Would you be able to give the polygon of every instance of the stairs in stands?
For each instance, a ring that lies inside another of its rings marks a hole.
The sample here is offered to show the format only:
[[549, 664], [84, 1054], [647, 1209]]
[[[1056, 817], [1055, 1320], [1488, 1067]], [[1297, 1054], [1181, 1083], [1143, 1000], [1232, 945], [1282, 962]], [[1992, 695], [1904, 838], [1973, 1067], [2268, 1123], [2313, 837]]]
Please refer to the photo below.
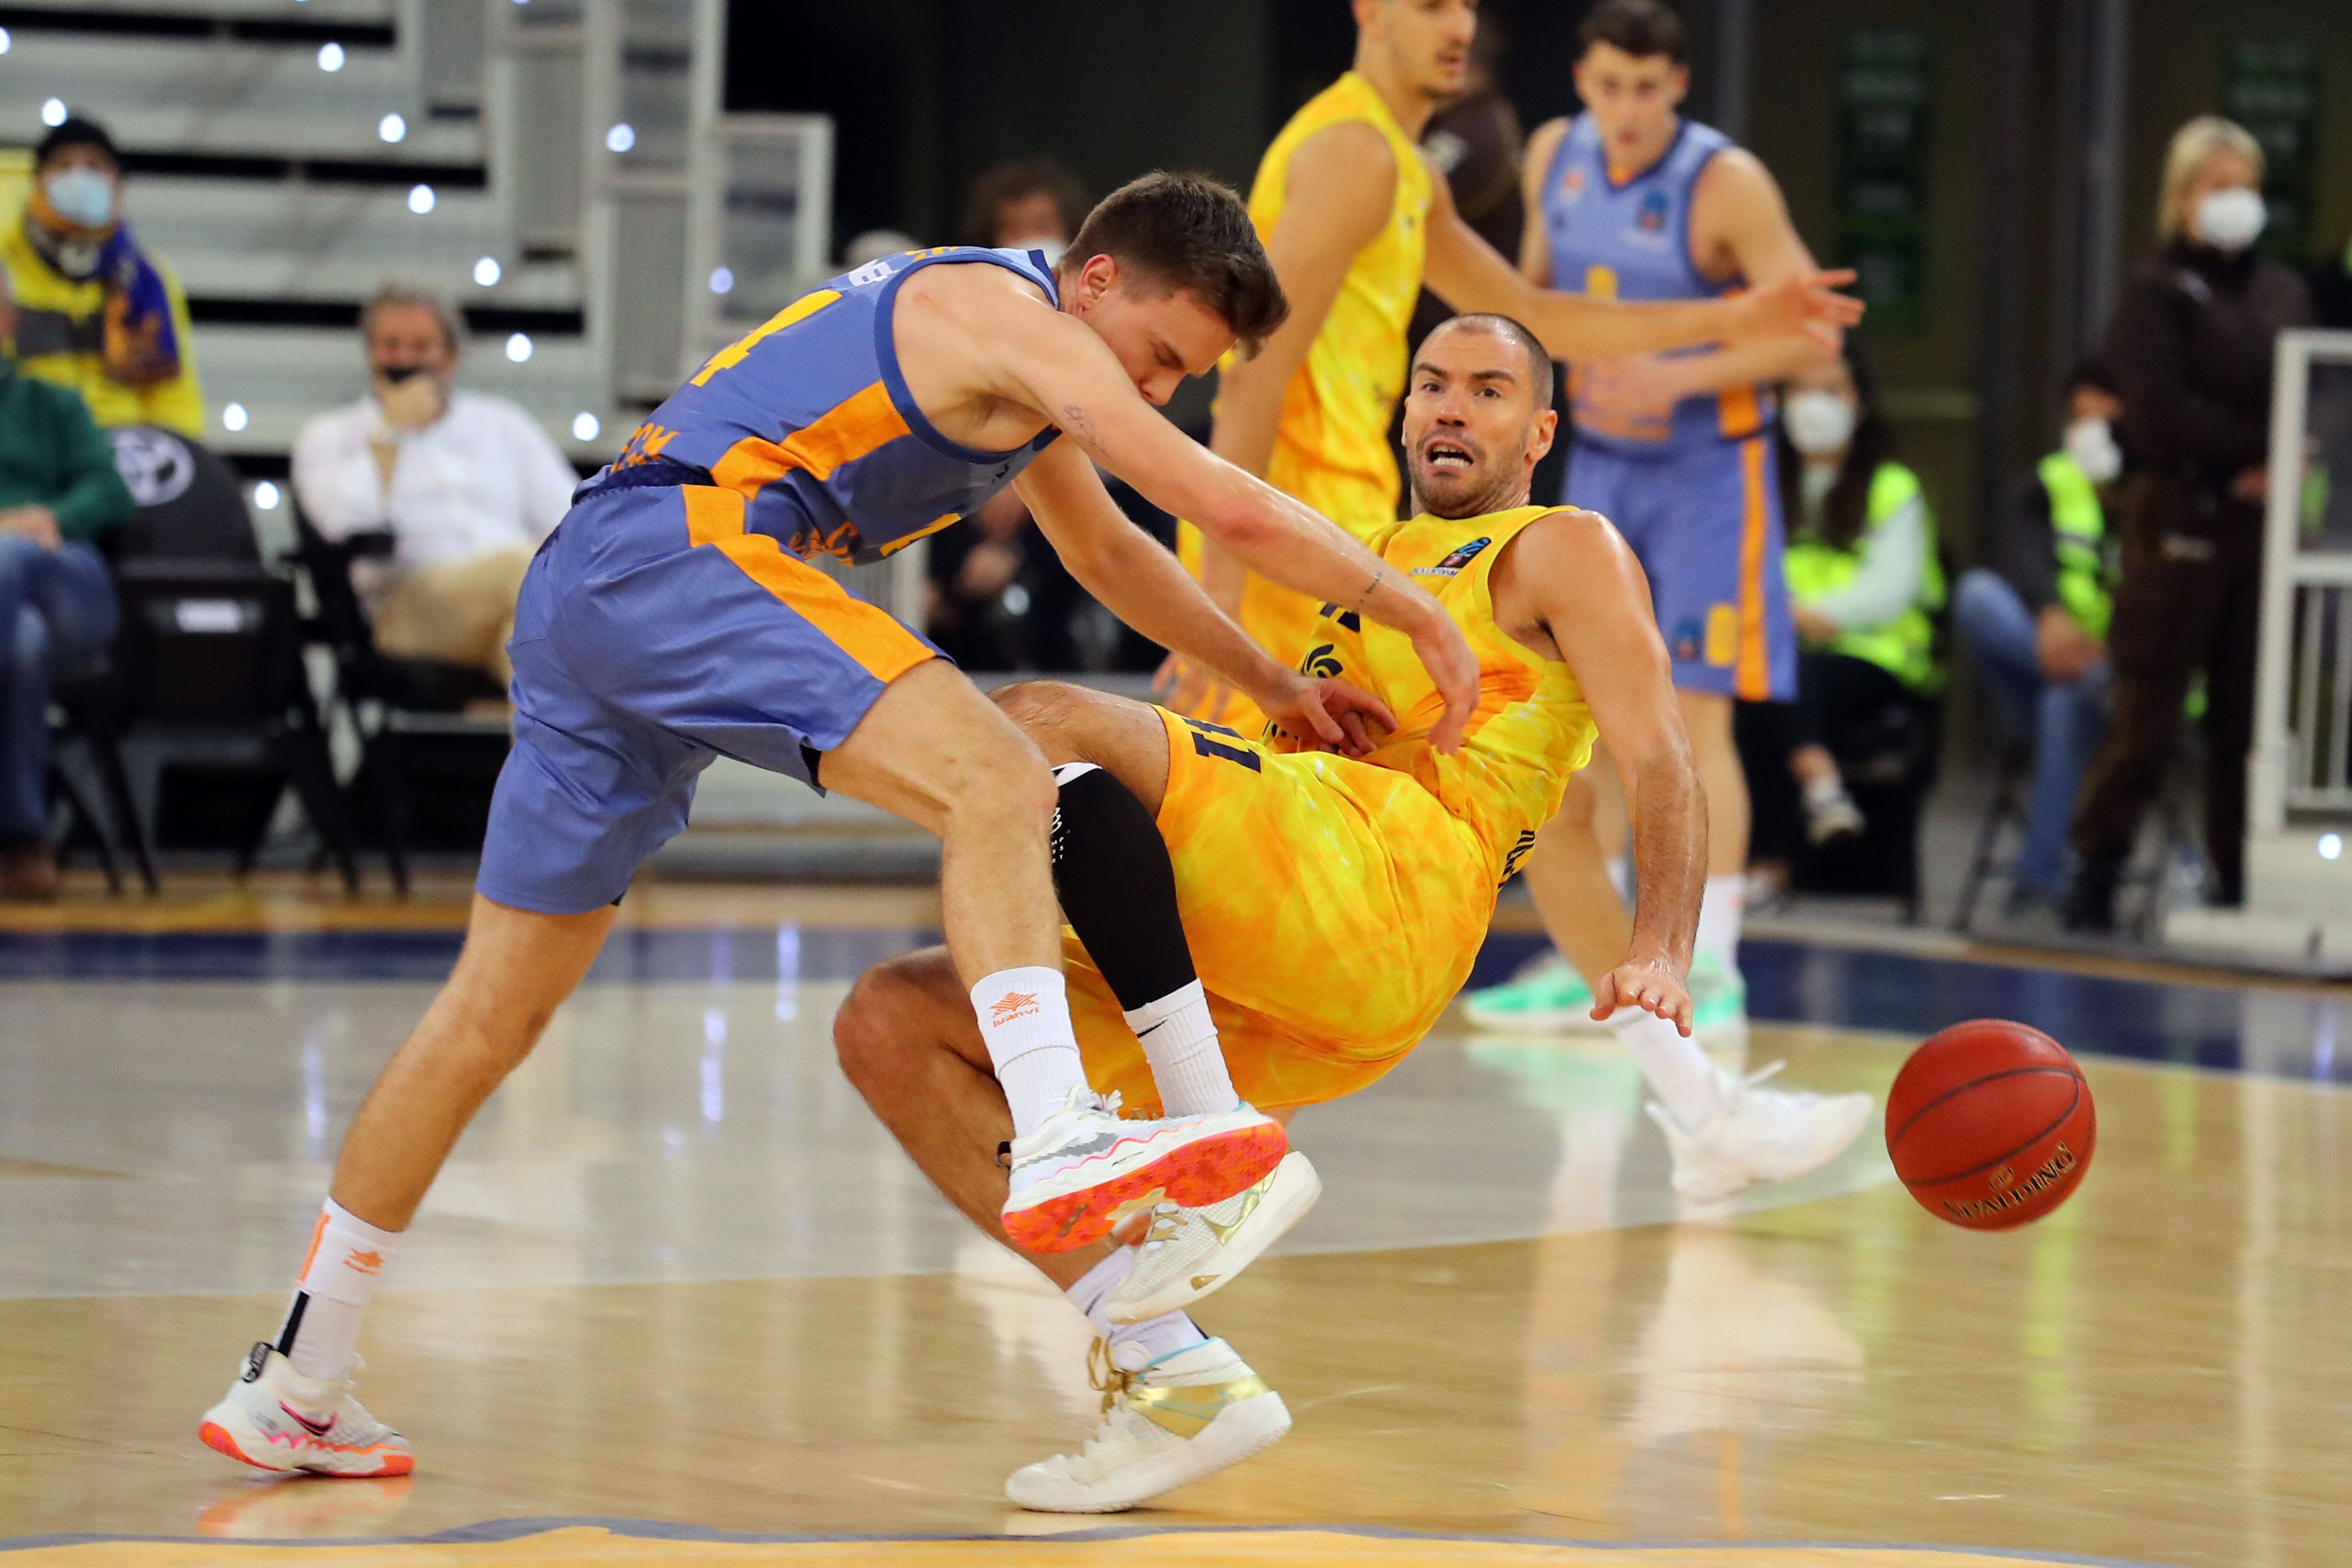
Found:
[[[465, 384], [520, 400], [579, 463], [600, 463], [614, 453], [635, 416], [613, 407], [606, 372], [586, 333], [583, 269], [571, 254], [522, 254], [506, 194], [495, 189], [481, 101], [482, 39], [496, 19], [478, 0], [58, 0], [0, 6], [0, 144], [32, 146], [60, 102], [105, 123], [127, 155], [126, 212], [144, 243], [173, 263], [191, 297], [195, 357], [209, 408], [207, 440], [255, 479], [278, 472], [304, 419], [363, 390], [356, 310], [383, 283], [395, 280], [430, 289], [463, 310], [469, 332], [461, 375]], [[446, 48], [427, 63], [426, 33], [455, 20], [474, 28], [471, 80], [447, 68]], [[563, 0], [499, 0], [552, 7]]]

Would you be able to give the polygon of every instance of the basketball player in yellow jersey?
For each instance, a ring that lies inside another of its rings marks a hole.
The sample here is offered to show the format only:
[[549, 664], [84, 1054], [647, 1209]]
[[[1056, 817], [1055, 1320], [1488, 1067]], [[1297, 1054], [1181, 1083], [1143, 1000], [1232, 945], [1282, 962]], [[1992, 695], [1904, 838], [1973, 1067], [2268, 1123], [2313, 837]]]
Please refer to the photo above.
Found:
[[[1676, 1160], [1748, 1158], [1754, 1174], [1790, 1175], [1781, 1142], [1759, 1151], [1755, 1130], [1801, 1101], [1848, 1142], [1870, 1112], [1866, 1096], [1830, 1101], [1759, 1090], [1715, 1071], [1687, 1036], [1686, 970], [1706, 855], [1706, 812], [1642, 571], [1613, 527], [1592, 512], [1525, 505], [1533, 468], [1552, 440], [1551, 362], [1526, 328], [1503, 317], [1473, 314], [1441, 324], [1416, 357], [1404, 427], [1420, 515], [1378, 532], [1370, 547], [1433, 593], [1471, 642], [1483, 699], [1454, 755], [1428, 743], [1442, 705], [1402, 638], [1339, 606], [1325, 606], [1300, 662], [1339, 670], [1381, 699], [1395, 721], [1363, 759], [1288, 750], [1106, 694], [1041, 683], [1013, 689], [1003, 704], [1057, 766], [1056, 890], [1075, 929], [1065, 945], [1087, 1072], [1139, 1105], [1255, 1104], [1278, 1112], [1362, 1089], [1393, 1068], [1433, 1024], [1468, 973], [1503, 882], [1601, 735], [1630, 783], [1643, 893], [1630, 942], [1598, 989], [1663, 1099], [1709, 1108], [1712, 1145], [1675, 1144]], [[1105, 1338], [1094, 1369], [1108, 1397], [1103, 1431], [1081, 1451], [1023, 1468], [1007, 1483], [1013, 1502], [1053, 1511], [1113, 1511], [1214, 1471], [1279, 1438], [1290, 1423], [1278, 1394], [1182, 1309], [1228, 1279], [1311, 1205], [1320, 1186], [1296, 1152], [1255, 1188], [1208, 1209], [1151, 1208], [1141, 1243], [1031, 1256]], [[990, 1156], [1012, 1123], [946, 951], [933, 948], [869, 970], [836, 1018], [835, 1039], [847, 1074], [943, 1194], [996, 1238], [1007, 1175]], [[1142, 852], [1158, 855], [1158, 909]]]
[[[1631, 304], [1536, 288], [1463, 221], [1416, 142], [1436, 105], [1463, 88], [1476, 19], [1474, 0], [1353, 0], [1360, 32], [1353, 69], [1297, 112], [1263, 156], [1248, 207], [1293, 308], [1289, 320], [1254, 359], [1223, 361], [1211, 447], [1365, 538], [1396, 520], [1399, 480], [1387, 439], [1405, 370], [1405, 333], [1423, 284], [1458, 310], [1502, 312], [1527, 324], [1557, 358], [1619, 356], [1708, 342], [1752, 342], [1851, 323], [1861, 305], [1828, 290], [1851, 274], [1814, 272], [1772, 279], [1773, 287], [1722, 299]], [[1286, 658], [1313, 621], [1315, 602], [1246, 572], [1237, 558], [1183, 525], [1179, 546], [1215, 600], [1277, 658]], [[1176, 658], [1166, 668], [1160, 693], [1176, 710], [1255, 735], [1264, 720], [1253, 704], [1190, 660]]]

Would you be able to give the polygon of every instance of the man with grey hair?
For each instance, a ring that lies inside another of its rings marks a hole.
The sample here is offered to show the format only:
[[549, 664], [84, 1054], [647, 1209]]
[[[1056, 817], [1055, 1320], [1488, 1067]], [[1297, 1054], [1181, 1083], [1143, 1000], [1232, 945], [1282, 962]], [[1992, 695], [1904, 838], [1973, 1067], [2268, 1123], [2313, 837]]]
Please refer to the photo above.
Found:
[[455, 314], [433, 295], [389, 285], [366, 304], [361, 321], [369, 370], [369, 390], [358, 402], [312, 417], [298, 438], [292, 459], [294, 494], [313, 525], [330, 540], [388, 530], [394, 542], [389, 563], [368, 563], [360, 585], [370, 603], [378, 647], [394, 656], [432, 658], [480, 668], [503, 681], [511, 674], [505, 649], [519, 589], [532, 552], [568, 508], [577, 475], [531, 415], [509, 399], [452, 387], [461, 342]]

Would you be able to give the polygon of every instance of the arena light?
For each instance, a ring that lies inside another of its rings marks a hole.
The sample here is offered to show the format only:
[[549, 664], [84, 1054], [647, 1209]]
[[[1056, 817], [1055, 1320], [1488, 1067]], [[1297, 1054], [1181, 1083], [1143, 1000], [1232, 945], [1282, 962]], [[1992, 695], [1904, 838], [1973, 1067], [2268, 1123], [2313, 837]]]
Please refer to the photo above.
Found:
[[249, 422], [248, 411], [241, 403], [232, 402], [224, 406], [221, 412], [221, 422], [224, 428], [232, 433], [240, 432], [246, 429]]
[[485, 288], [492, 287], [499, 283], [502, 275], [501, 266], [495, 257], [484, 256], [475, 263], [472, 271], [473, 279], [477, 285]]
[[513, 363], [523, 363], [530, 359], [534, 351], [532, 341], [526, 333], [517, 331], [509, 337], [505, 344], [506, 357]]
[[383, 117], [377, 127], [380, 139], [386, 143], [397, 143], [404, 140], [407, 132], [407, 126], [404, 117], [396, 112], [389, 112]]
[[2321, 835], [2317, 842], [2317, 852], [2322, 858], [2331, 862], [2339, 858], [2343, 853], [2344, 842], [2341, 835], [2332, 832]]
[[344, 66], [346, 58], [345, 51], [341, 44], [331, 41], [321, 45], [317, 57], [318, 68], [328, 73], [339, 72]]
[[256, 509], [264, 511], [275, 511], [282, 500], [279, 488], [272, 482], [264, 479], [256, 485], [252, 493], [253, 503]]
[[41, 121], [46, 126], [54, 127], [61, 124], [68, 117], [68, 110], [63, 100], [53, 97], [44, 101], [40, 112]]
[[575, 416], [572, 425], [572, 433], [574, 439], [583, 443], [595, 440], [601, 433], [601, 422], [593, 412], [583, 411]]
[[5, 55], [13, 47], [13, 39], [5, 27], [0, 27], [0, 55]]
[[711, 273], [709, 282], [709, 289], [715, 294], [725, 295], [730, 292], [734, 285], [735, 279], [730, 268], [721, 266]]
[[609, 152], [617, 154], [626, 153], [634, 148], [636, 139], [633, 126], [626, 122], [619, 122], [612, 126], [607, 132], [604, 142]]
[[408, 208], [414, 214], [421, 216], [429, 214], [435, 209], [436, 199], [433, 187], [428, 184], [419, 184], [412, 188], [407, 198]]

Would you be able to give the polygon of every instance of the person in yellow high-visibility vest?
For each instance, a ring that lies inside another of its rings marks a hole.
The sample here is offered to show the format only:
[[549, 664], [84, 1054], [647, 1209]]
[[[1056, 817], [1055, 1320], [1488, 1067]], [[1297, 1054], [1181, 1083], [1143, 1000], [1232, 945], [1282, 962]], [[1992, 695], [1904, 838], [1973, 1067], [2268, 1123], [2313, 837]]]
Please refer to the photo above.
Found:
[[2116, 542], [2108, 528], [2108, 502], [2123, 460], [2112, 430], [2122, 406], [2105, 367], [2087, 359], [2074, 371], [2065, 388], [2065, 438], [2017, 489], [1998, 542], [1995, 566], [1964, 573], [1955, 588], [1953, 624], [2011, 734], [2031, 744], [2034, 759], [2025, 836], [2012, 867], [2011, 912], [2036, 903], [2053, 905], [2065, 894], [2069, 856], [2067, 837], [2084, 771], [2106, 728], [2110, 668], [2105, 643], [2116, 574]]
[[[1893, 457], [1893, 441], [1869, 369], [1850, 341], [1842, 360], [1790, 377], [1781, 401], [1785, 504], [1791, 526], [1783, 563], [1799, 648], [1796, 701], [1751, 705], [1741, 725], [1751, 765], [1784, 765], [1801, 795], [1802, 837], [1815, 846], [1861, 833], [1865, 826], [1826, 742], [1841, 723], [1910, 696], [1934, 697], [1944, 685], [1933, 620], [1947, 596], [1933, 519], [1916, 474]], [[1765, 803], [1770, 780], [1750, 776], [1759, 805], [1751, 835], [1751, 876], [1770, 883], [1794, 855], [1795, 825], [1779, 823]]]

